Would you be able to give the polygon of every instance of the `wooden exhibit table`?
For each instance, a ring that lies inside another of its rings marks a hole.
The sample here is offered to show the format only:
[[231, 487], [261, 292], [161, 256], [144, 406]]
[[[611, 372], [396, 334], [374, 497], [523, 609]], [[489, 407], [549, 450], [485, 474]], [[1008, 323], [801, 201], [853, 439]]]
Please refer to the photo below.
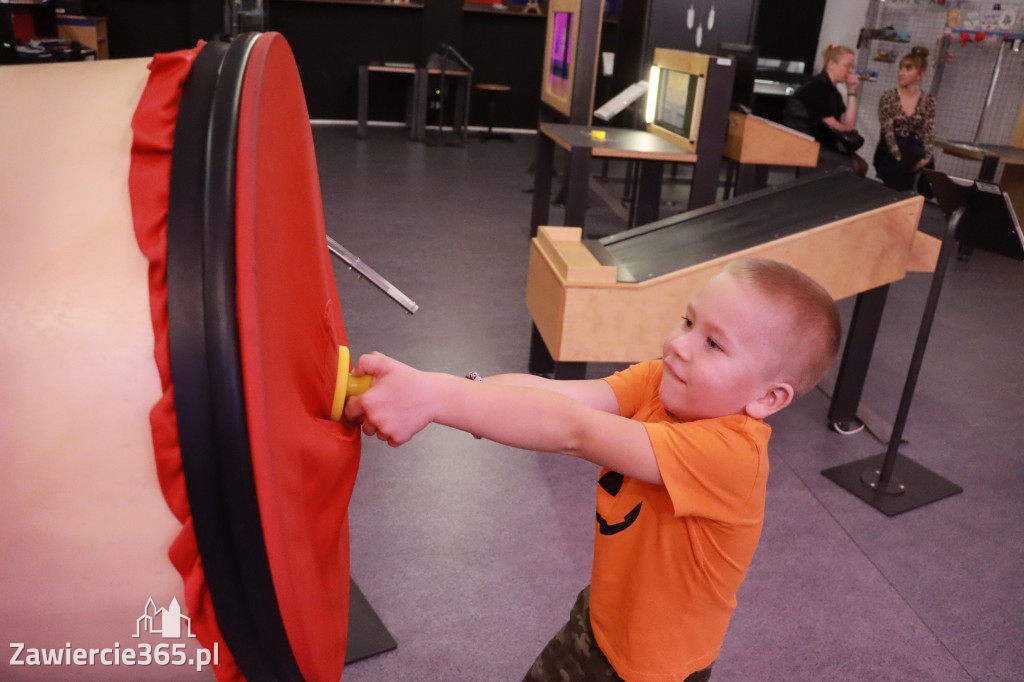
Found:
[[[552, 182], [554, 173], [554, 150], [556, 145], [569, 152], [569, 161], [565, 182], [565, 211], [564, 224], [583, 227], [589, 190], [590, 162], [593, 157], [632, 160], [639, 162], [638, 192], [630, 212], [630, 225], [643, 224], [658, 219], [664, 161], [696, 163], [697, 155], [650, 132], [630, 129], [594, 127], [568, 124], [542, 123], [539, 128], [531, 223], [531, 236], [536, 235], [538, 226], [548, 224]], [[593, 132], [605, 134], [603, 138], [594, 137]]]
[[107, 17], [93, 16], [58, 15], [58, 34], [60, 38], [73, 41], [95, 50], [97, 59], [104, 60], [109, 58], [109, 47], [107, 31]]
[[735, 194], [744, 194], [767, 185], [768, 166], [817, 167], [819, 143], [812, 137], [775, 122], [753, 115], [730, 110], [724, 156], [739, 164], [735, 185]]
[[982, 161], [978, 179], [993, 183], [1000, 164], [1003, 164], [1003, 172], [999, 186], [1010, 198], [1018, 224], [1024, 224], [1024, 148], [1008, 145], [999, 145], [984, 143], [975, 144], [937, 139], [934, 143], [945, 152], [953, 156]]
[[663, 339], [697, 291], [732, 260], [750, 256], [767, 257], [794, 265], [816, 279], [837, 299], [859, 295], [829, 417], [835, 423], [854, 420], [889, 285], [911, 271], [933, 271], [940, 241], [917, 231], [924, 198], [896, 192], [842, 170], [830, 170], [597, 240], [584, 240], [579, 228], [542, 227], [531, 243], [526, 302], [535, 326], [530, 371], [540, 373], [553, 370], [558, 378], [577, 378], [585, 374], [585, 362], [636, 362], [660, 356]]
[[[414, 78], [407, 88], [406, 101], [406, 124], [409, 130], [409, 139], [415, 141], [423, 141], [425, 137], [429, 83], [431, 76], [442, 76], [442, 68], [385, 65], [363, 65], [359, 67], [358, 77], [356, 138], [365, 139], [367, 135], [367, 128], [370, 73], [410, 75]], [[471, 72], [460, 68], [443, 70], [443, 77], [456, 77], [456, 124], [460, 129], [463, 143], [467, 135], [469, 110], [469, 92], [471, 85]]]

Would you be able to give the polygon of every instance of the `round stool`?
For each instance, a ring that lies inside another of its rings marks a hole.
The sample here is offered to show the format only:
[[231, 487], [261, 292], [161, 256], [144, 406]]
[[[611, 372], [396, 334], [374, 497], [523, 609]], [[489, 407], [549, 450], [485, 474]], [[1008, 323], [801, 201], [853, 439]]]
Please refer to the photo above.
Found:
[[487, 101], [488, 116], [487, 121], [488, 126], [487, 131], [481, 133], [480, 137], [485, 142], [490, 139], [499, 139], [511, 142], [515, 140], [509, 133], [493, 133], [493, 126], [495, 107], [495, 100], [498, 94], [510, 91], [510, 86], [494, 83], [478, 83], [473, 87], [486, 95]]

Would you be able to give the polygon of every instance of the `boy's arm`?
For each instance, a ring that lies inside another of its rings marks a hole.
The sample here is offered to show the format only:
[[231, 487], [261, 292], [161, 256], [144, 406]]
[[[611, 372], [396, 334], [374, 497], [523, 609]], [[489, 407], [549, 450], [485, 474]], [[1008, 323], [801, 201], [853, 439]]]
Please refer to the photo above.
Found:
[[[476, 382], [449, 375], [420, 372], [382, 355], [375, 354], [361, 357], [356, 373], [374, 375], [373, 384], [367, 392], [348, 401], [345, 412], [347, 418], [361, 421], [364, 433], [374, 435], [392, 445], [401, 445], [432, 421], [498, 442], [523, 449], [561, 453], [579, 457], [637, 479], [660, 484], [662, 480], [649, 438], [643, 424], [588, 405], [567, 395], [539, 387], [543, 381], [501, 379]], [[584, 395], [600, 394], [598, 382], [583, 388]], [[605, 385], [613, 401], [614, 395], [610, 387]]]
[[493, 385], [516, 386], [527, 388], [536, 388], [551, 391], [574, 399], [592, 408], [617, 415], [620, 413], [618, 401], [610, 385], [602, 380], [554, 380], [528, 374], [504, 374], [483, 378], [484, 383]]

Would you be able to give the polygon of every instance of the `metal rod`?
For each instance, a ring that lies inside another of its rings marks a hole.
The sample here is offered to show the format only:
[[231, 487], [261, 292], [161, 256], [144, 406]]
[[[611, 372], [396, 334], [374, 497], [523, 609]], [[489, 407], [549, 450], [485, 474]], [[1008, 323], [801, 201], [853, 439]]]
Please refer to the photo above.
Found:
[[987, 97], [979, 119], [978, 126], [973, 140], [973, 144], [977, 144], [979, 139], [986, 113], [992, 101], [1002, 61], [1004, 41], [1000, 41], [998, 49], [998, 54], [996, 62], [991, 78]]
[[389, 296], [410, 313], [416, 313], [419, 306], [383, 277], [379, 275], [376, 271], [329, 236], [327, 236], [328, 247], [332, 254], [341, 259]]
[[915, 389], [938, 303], [947, 267], [953, 247], [958, 223], [966, 210], [966, 206], [960, 206], [952, 214], [947, 225], [947, 229], [942, 242], [925, 307], [907, 377], [888, 447], [878, 479], [878, 488], [883, 491], [888, 488]]

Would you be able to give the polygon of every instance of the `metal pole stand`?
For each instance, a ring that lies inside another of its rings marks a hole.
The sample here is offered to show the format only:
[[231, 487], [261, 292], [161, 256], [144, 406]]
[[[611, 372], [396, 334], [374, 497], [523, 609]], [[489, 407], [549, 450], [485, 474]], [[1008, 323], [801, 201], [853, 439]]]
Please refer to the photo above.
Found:
[[420, 306], [380, 275], [367, 264], [328, 235], [327, 244], [331, 254], [347, 263], [350, 268], [356, 270], [359, 274], [367, 279], [404, 308], [411, 314], [415, 314]]
[[956, 240], [957, 226], [967, 207], [961, 205], [950, 216], [938, 257], [907, 377], [887, 451], [882, 454], [821, 471], [823, 475], [888, 516], [894, 516], [962, 492], [962, 488], [904, 456], [900, 457], [898, 450], [915, 389], [942, 287], [950, 255]]

